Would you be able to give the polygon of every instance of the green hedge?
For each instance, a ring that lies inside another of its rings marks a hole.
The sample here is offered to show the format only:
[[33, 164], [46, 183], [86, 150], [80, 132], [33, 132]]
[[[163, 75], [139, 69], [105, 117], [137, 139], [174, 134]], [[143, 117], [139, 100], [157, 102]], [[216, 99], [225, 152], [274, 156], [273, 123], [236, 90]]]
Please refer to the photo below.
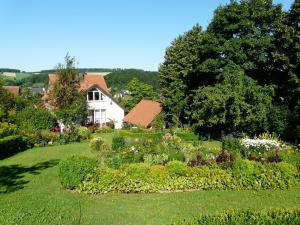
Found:
[[[246, 160], [240, 160], [239, 164], [230, 169], [222, 169], [214, 167], [203, 166], [193, 167], [188, 167], [181, 162], [173, 161], [164, 166], [155, 165], [151, 166], [143, 163], [135, 163], [123, 166], [119, 169], [98, 169], [93, 176], [88, 176], [87, 179], [76, 189], [89, 193], [106, 193], [110, 192], [123, 193], [144, 193], [159, 192], [181, 190], [221, 190], [262, 189], [286, 189], [296, 186], [299, 182], [298, 170], [292, 165], [285, 163], [271, 164], [265, 165], [258, 163], [259, 169], [255, 169], [251, 163]], [[239, 174], [246, 167], [246, 172]]]
[[215, 214], [216, 215], [201, 215], [196, 218], [184, 220], [172, 223], [172, 225], [242, 225], [240, 224], [247, 225], [261, 224], [266, 225], [300, 225], [300, 209], [274, 209], [269, 211], [263, 212], [265, 211], [243, 210], [230, 210]]
[[56, 118], [47, 109], [30, 107], [18, 112], [15, 116], [16, 124], [18, 125], [21, 130], [28, 131], [36, 131], [46, 129], [48, 130], [54, 127], [56, 120]]
[[11, 135], [13, 136], [8, 136], [0, 139], [0, 159], [2, 159], [13, 155], [17, 153], [25, 150], [32, 147], [32, 146], [27, 138], [17, 135]]
[[62, 185], [66, 188], [72, 189], [76, 187], [86, 178], [88, 174], [92, 174], [94, 171], [97, 165], [97, 161], [96, 159], [84, 156], [73, 156], [64, 160], [59, 163], [59, 172], [58, 174]]

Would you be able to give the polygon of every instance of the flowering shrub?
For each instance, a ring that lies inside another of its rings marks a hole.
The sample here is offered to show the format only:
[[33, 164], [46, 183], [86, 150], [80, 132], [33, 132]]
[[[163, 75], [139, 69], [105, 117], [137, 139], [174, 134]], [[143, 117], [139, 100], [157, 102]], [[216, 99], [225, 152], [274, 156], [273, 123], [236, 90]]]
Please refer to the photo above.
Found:
[[241, 145], [245, 147], [248, 151], [246, 151], [246, 156], [249, 157], [250, 155], [259, 156], [263, 156], [263, 154], [269, 151], [273, 150], [280, 149], [280, 144], [279, 142], [275, 140], [265, 139], [252, 139], [246, 138], [241, 140]]

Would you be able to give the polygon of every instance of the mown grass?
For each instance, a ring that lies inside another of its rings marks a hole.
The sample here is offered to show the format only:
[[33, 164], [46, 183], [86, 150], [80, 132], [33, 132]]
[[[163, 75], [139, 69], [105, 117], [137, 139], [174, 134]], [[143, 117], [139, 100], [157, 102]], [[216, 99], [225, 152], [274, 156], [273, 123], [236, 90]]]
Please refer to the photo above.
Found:
[[74, 154], [91, 155], [88, 149], [88, 142], [65, 145], [31, 149], [4, 160], [0, 160], [0, 224], [48, 224], [61, 224], [65, 225], [72, 224], [167, 224], [178, 219], [193, 217], [201, 213], [214, 213], [225, 209], [252, 208], [258, 210], [266, 210], [272, 208], [300, 208], [300, 188], [295, 189], [278, 191], [210, 191], [161, 194], [132, 194], [88, 195], [76, 193], [62, 189], [57, 176], [58, 162], [63, 159]]

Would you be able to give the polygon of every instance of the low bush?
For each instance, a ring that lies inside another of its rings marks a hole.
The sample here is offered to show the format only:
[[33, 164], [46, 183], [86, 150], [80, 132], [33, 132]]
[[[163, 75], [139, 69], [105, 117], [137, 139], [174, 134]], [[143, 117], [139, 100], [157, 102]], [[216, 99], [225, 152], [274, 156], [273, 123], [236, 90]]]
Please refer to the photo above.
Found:
[[247, 209], [245, 210], [229, 210], [215, 214], [209, 215], [201, 215], [196, 218], [184, 220], [172, 223], [174, 225], [234, 225], [241, 225], [239, 224], [248, 225], [258, 224], [271, 225], [279, 224], [282, 225], [296, 225], [300, 224], [300, 209], [273, 209], [269, 211], [256, 211]]
[[246, 157], [245, 154], [245, 147], [241, 144], [241, 140], [237, 138], [225, 137], [222, 142], [222, 148], [225, 149], [231, 154], [235, 156], [237, 156], [241, 155], [242, 157]]
[[191, 132], [187, 131], [182, 131], [180, 132], [176, 132], [176, 134], [178, 137], [184, 141], [197, 141], [199, 140], [199, 136], [190, 131]]
[[145, 163], [131, 163], [133, 164], [126, 165], [123, 169], [126, 175], [130, 176], [131, 178], [138, 179], [144, 179], [149, 176], [150, 170], [150, 165]]
[[55, 117], [47, 110], [42, 108], [36, 108], [28, 107], [30, 108], [25, 108], [24, 110], [17, 113], [15, 117], [16, 121], [16, 123], [20, 128], [20, 129], [28, 131], [34, 131], [53, 128], [54, 125], [56, 121]]
[[289, 188], [295, 186], [298, 182], [299, 172], [296, 167], [290, 164], [284, 162], [276, 163], [271, 163], [263, 165], [262, 163], [248, 160], [238, 159], [233, 164], [231, 170], [233, 176], [237, 182], [239, 187], [242, 189], [284, 189]]
[[97, 161], [96, 159], [83, 156], [73, 156], [64, 160], [59, 163], [59, 173], [58, 173], [61, 183], [64, 187], [69, 189], [73, 189], [79, 186], [83, 180], [87, 177], [88, 174], [93, 174], [95, 170], [97, 165]]
[[81, 141], [82, 140], [87, 140], [89, 139], [91, 135], [91, 131], [86, 127], [82, 126], [80, 126], [76, 128], [75, 131], [78, 135]]
[[18, 135], [13, 135], [11, 136], [7, 136], [3, 138], [0, 139], [0, 159], [2, 159], [13, 155], [17, 153], [25, 150], [32, 147], [28, 138], [23, 137]]
[[163, 153], [159, 154], [150, 154], [144, 155], [143, 159], [145, 163], [152, 164], [150, 165], [155, 164], [166, 164], [164, 163], [168, 162], [168, 158], [169, 158], [167, 154]]
[[118, 151], [123, 148], [124, 148], [125, 144], [125, 139], [124, 137], [119, 135], [120, 136], [114, 136], [112, 140], [112, 150], [114, 151]]
[[[77, 190], [89, 193], [109, 193], [107, 192], [142, 193], [159, 192], [179, 190], [241, 190], [246, 189], [250, 190], [267, 189], [286, 189], [299, 185], [299, 172], [294, 166], [287, 163], [281, 163], [275, 164], [271, 163], [266, 165], [253, 161], [238, 159], [234, 165], [229, 169], [222, 169], [215, 166], [204, 166], [188, 167], [183, 162], [175, 161], [171, 161], [164, 166], [160, 165], [150, 165], [143, 163], [135, 163], [122, 166], [118, 169], [105, 168], [97, 171], [95, 175], [88, 177], [80, 186]], [[109, 174], [114, 173], [114, 179], [107, 176], [103, 177], [103, 174]], [[119, 177], [115, 183], [115, 176]]]
[[104, 139], [100, 137], [96, 137], [94, 138], [90, 141], [90, 145], [89, 145], [91, 149], [95, 152], [100, 153], [98, 154], [103, 154], [107, 152], [108, 150], [109, 152], [109, 147], [110, 149], [108, 142]]
[[95, 131], [95, 132], [100, 134], [103, 133], [113, 133], [114, 131], [114, 129], [110, 127], [102, 127], [104, 128], [100, 128], [96, 129], [96, 127], [94, 131]]
[[283, 161], [287, 162], [293, 165], [299, 169], [300, 171], [300, 152], [296, 150], [290, 149], [289, 150], [285, 150], [280, 152], [279, 155]]
[[6, 122], [0, 122], [0, 138], [2, 138], [8, 136], [15, 135], [17, 132], [17, 126], [15, 124], [11, 124]]
[[171, 161], [166, 164], [166, 168], [168, 172], [171, 176], [185, 176], [187, 174], [188, 168], [186, 164], [182, 162], [178, 161]]

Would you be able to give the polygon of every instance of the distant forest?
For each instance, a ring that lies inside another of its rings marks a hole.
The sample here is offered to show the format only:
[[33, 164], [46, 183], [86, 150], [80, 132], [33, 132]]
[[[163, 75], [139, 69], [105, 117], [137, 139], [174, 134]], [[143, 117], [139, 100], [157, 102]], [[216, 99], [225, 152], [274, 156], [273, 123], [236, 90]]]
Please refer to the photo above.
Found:
[[5, 68], [0, 68], [0, 73], [3, 72], [9, 72], [20, 73], [21, 71], [17, 69]]
[[[77, 68], [77, 69], [79, 73], [90, 72], [112, 72], [113, 70], [114, 69], [106, 68]], [[44, 73], [54, 73], [55, 71], [55, 69], [50, 69], [52, 70], [42, 70], [39, 72]]]
[[[79, 73], [90, 72], [111, 72], [105, 78], [108, 86], [115, 92], [117, 92], [126, 89], [126, 85], [133, 79], [135, 78], [142, 82], [150, 85], [154, 87], [157, 91], [159, 88], [158, 76], [158, 72], [139, 70], [141, 69], [116, 69], [94, 68], [78, 68]], [[25, 73], [29, 75], [20, 79], [18, 78], [18, 74], [16, 79], [8, 77], [9, 78], [4, 78], [5, 85], [15, 85], [25, 87], [29, 87], [36, 86], [41, 87], [46, 87], [48, 83], [48, 74], [56, 71], [54, 70], [42, 70], [39, 74]], [[20, 70], [14, 69], [3, 69], [3, 72], [14, 72], [19, 73]]]
[[151, 71], [147, 71], [135, 69], [116, 69], [106, 76], [105, 77], [108, 87], [110, 87], [115, 90], [119, 91], [125, 89], [126, 89], [126, 85], [133, 79], [135, 78], [142, 82], [150, 85], [154, 87], [156, 90], [159, 89], [158, 74], [158, 72]]

